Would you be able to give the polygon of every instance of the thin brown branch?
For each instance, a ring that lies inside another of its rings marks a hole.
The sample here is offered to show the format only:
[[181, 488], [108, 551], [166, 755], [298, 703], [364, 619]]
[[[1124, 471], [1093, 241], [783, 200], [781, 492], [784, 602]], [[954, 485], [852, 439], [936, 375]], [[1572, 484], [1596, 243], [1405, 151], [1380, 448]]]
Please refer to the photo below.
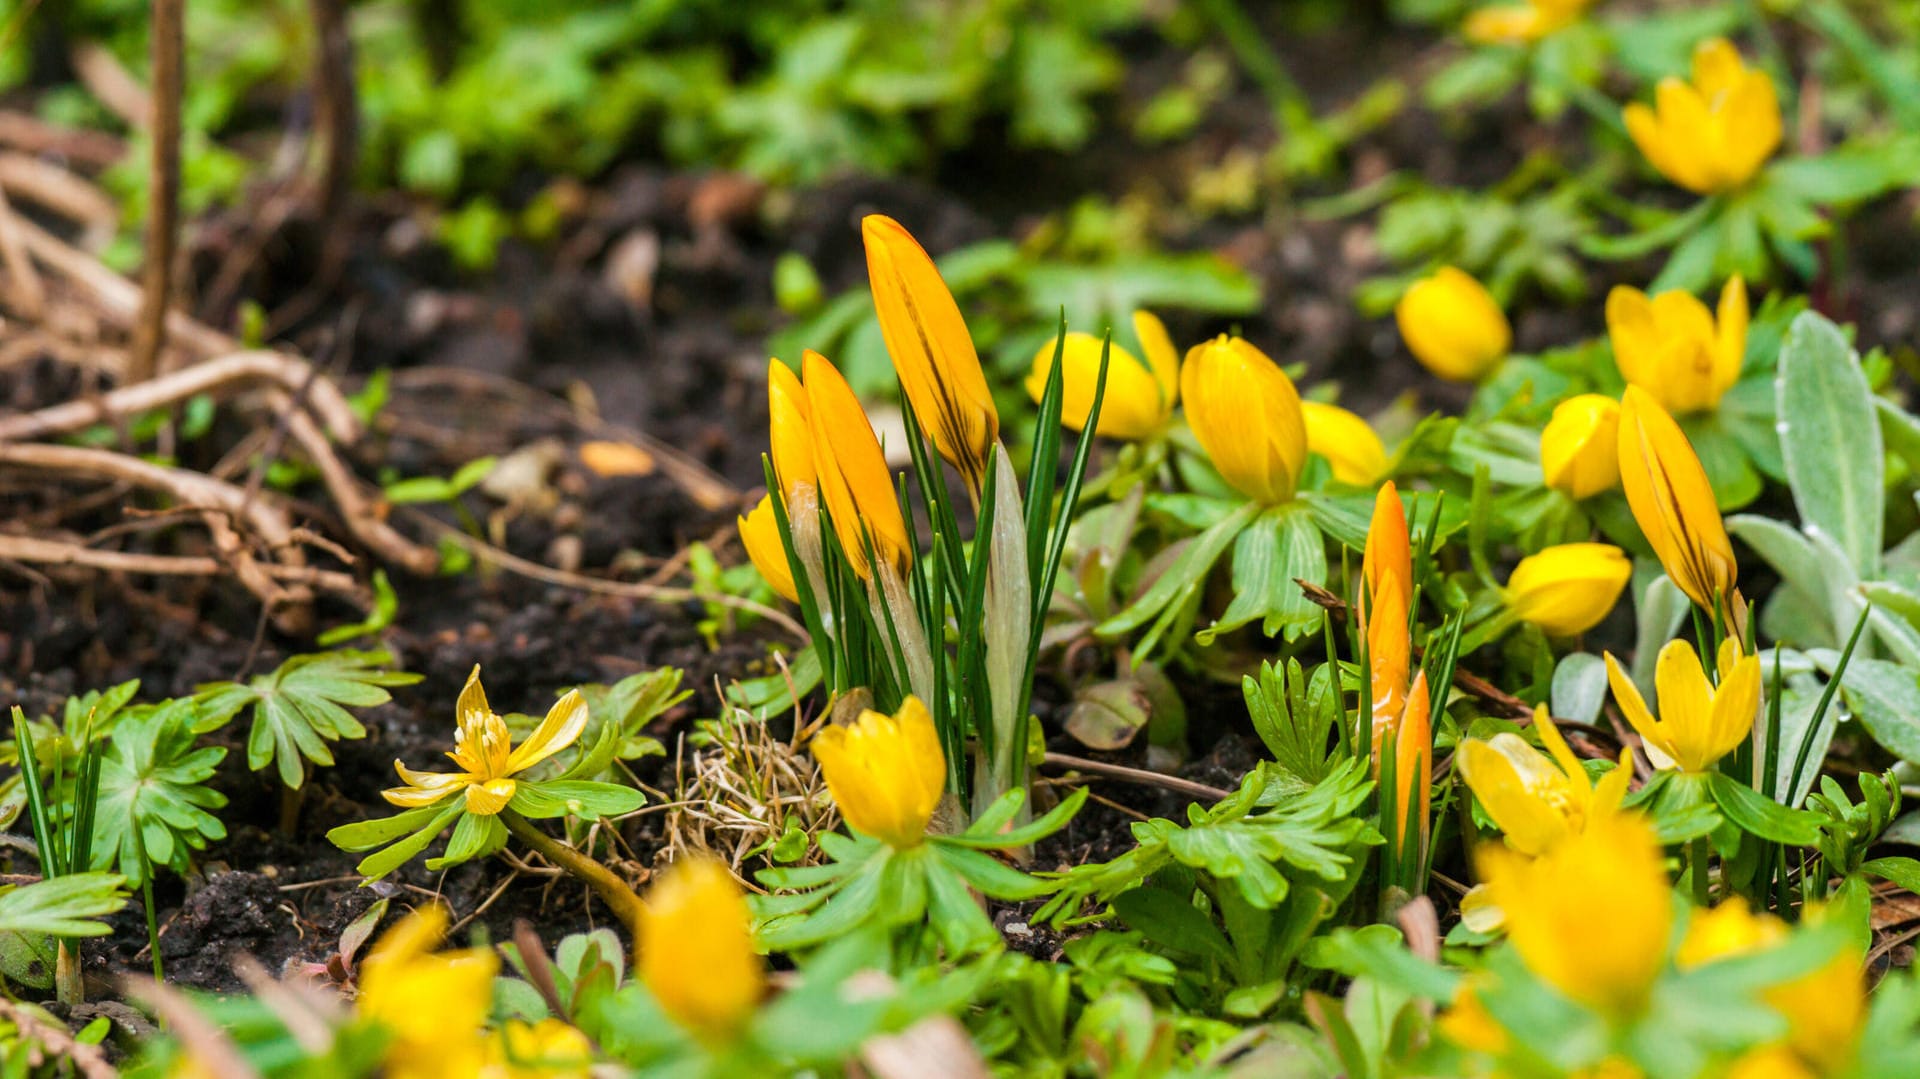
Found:
[[143, 296], [129, 358], [127, 382], [138, 384], [159, 373], [159, 355], [166, 341], [166, 313], [170, 303], [179, 211], [181, 118], [184, 74], [184, 0], [153, 0], [151, 29], [152, 55], [152, 87], [149, 138], [151, 150], [143, 275]]
[[[107, 571], [162, 576], [218, 576], [230, 570], [217, 559], [198, 556], [173, 556], [86, 547], [79, 544], [37, 537], [0, 534], [0, 559], [47, 566], [75, 566]], [[350, 574], [310, 567], [274, 563], [262, 567], [263, 573], [276, 580], [297, 582], [344, 595], [360, 595], [363, 591]]]
[[351, 444], [360, 434], [359, 423], [342, 391], [328, 379], [317, 375], [305, 361], [282, 353], [267, 351], [248, 351], [223, 356], [135, 385], [130, 385], [93, 399], [76, 399], [30, 413], [0, 418], [0, 442], [40, 439], [123, 418], [225, 388], [262, 383], [277, 385], [292, 393], [308, 385], [307, 402], [335, 439]]
[[15, 216], [4, 194], [4, 186], [0, 184], [0, 265], [4, 265], [8, 280], [8, 297], [25, 319], [37, 321], [44, 316], [46, 300], [45, 288], [25, 249], [15, 225]]
[[338, 277], [351, 241], [351, 232], [342, 218], [352, 191], [352, 182], [359, 155], [359, 122], [353, 47], [343, 0], [308, 0], [315, 29], [315, 65], [316, 127], [324, 142], [318, 209], [324, 239], [317, 290], [325, 291]]
[[146, 130], [151, 121], [152, 110], [148, 92], [106, 46], [92, 41], [82, 41], [72, 48], [70, 58], [74, 73], [94, 98], [132, 129]]
[[438, 571], [442, 559], [436, 549], [416, 544], [389, 525], [378, 506], [363, 493], [358, 479], [339, 458], [325, 435], [308, 415], [294, 408], [284, 395], [273, 394], [286, 419], [288, 432], [318, 470], [325, 485], [348, 530], [378, 556], [418, 576], [430, 576]]
[[22, 153], [0, 152], [0, 187], [4, 187], [15, 197], [83, 226], [93, 239], [102, 241], [110, 237], [119, 217], [118, 207], [108, 195], [93, 183], [51, 162]]
[[1076, 771], [1143, 785], [1154, 786], [1193, 798], [1218, 802], [1230, 796], [1232, 792], [1208, 785], [1151, 771], [1048, 751], [1042, 762], [1042, 767]]
[[[91, 294], [109, 320], [123, 326], [132, 326], [139, 312], [142, 294], [140, 287], [109, 268], [92, 256], [70, 245], [25, 218], [17, 219], [22, 242], [42, 265], [59, 273]], [[182, 311], [172, 310], [167, 315], [168, 334], [175, 342], [204, 356], [235, 351], [239, 346], [235, 339], [195, 320]]]
[[116, 163], [126, 155], [126, 142], [108, 133], [53, 124], [27, 113], [14, 110], [0, 110], [0, 144], [33, 155], [51, 155], [88, 168], [103, 169]]

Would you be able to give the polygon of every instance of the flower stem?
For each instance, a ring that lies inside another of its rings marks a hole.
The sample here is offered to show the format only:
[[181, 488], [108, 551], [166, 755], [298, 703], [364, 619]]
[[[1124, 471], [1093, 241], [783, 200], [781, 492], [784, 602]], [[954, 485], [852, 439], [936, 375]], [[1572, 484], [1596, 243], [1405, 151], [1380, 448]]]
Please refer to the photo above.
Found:
[[634, 954], [638, 957], [641, 916], [644, 910], [644, 903], [627, 883], [601, 863], [578, 850], [547, 835], [518, 814], [510, 810], [502, 810], [499, 817], [512, 834], [553, 863], [589, 885], [626, 926], [633, 940]]
[[1692, 893], [1696, 906], [1705, 907], [1709, 905], [1709, 883], [1707, 874], [1709, 855], [1708, 841], [1704, 836], [1691, 841], [1688, 859], [1692, 881]]

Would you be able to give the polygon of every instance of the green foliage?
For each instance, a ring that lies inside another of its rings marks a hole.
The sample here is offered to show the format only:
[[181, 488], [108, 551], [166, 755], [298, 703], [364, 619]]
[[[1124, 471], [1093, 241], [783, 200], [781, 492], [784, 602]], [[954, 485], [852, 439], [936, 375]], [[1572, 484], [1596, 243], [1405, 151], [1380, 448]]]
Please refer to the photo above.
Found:
[[203, 712], [190, 697], [148, 707], [122, 720], [113, 733], [101, 765], [99, 803], [94, 821], [92, 862], [95, 868], [114, 868], [137, 887], [148, 881], [154, 867], [166, 867], [178, 873], [188, 872], [193, 854], [227, 835], [226, 826], [211, 812], [227, 805], [227, 798], [206, 785], [228, 752], [224, 747], [196, 745], [198, 733], [205, 729]]
[[223, 726], [244, 709], [251, 708], [253, 717], [247, 743], [248, 768], [259, 771], [274, 763], [283, 786], [298, 789], [304, 782], [308, 765], [333, 765], [329, 741], [364, 738], [365, 729], [348, 709], [375, 707], [391, 699], [386, 688], [417, 683], [420, 675], [384, 669], [393, 661], [390, 653], [380, 650], [331, 652], [292, 656], [273, 672], [255, 677], [245, 684], [226, 682], [205, 684], [195, 689], [193, 728], [197, 733]]

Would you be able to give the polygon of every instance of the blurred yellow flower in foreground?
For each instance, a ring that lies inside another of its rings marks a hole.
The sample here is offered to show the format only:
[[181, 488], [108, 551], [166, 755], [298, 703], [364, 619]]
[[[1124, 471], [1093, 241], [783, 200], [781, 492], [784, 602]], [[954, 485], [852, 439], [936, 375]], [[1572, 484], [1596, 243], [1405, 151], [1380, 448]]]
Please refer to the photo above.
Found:
[[1512, 345], [1510, 323], [1489, 291], [1474, 277], [1452, 266], [1446, 266], [1411, 286], [1396, 304], [1395, 315], [1401, 334], [1412, 354], [1433, 374], [1452, 381], [1477, 381], [1487, 375]]
[[1737, 562], [1709, 481], [1690, 442], [1669, 413], [1646, 391], [1631, 384], [1623, 395], [1618, 436], [1621, 483], [1634, 517], [1672, 581], [1700, 607], [1720, 613], [1732, 632], [1738, 633], [1741, 607], [1737, 590]]
[[1625, 107], [1623, 118], [1630, 136], [1650, 163], [1670, 181], [1698, 194], [1715, 194], [1744, 185], [1774, 151], [1782, 139], [1782, 120], [1773, 81], [1765, 72], [1745, 66], [1736, 48], [1724, 38], [1714, 38], [1695, 47], [1690, 82], [1669, 75], [1657, 84], [1654, 107], [1636, 102]]
[[[1157, 317], [1140, 310], [1132, 318], [1146, 354], [1145, 363], [1117, 343], [1110, 346], [1106, 384], [1097, 429], [1099, 436], [1130, 440], [1149, 439], [1165, 428], [1178, 397], [1178, 356]], [[1061, 355], [1063, 388], [1062, 423], [1073, 430], [1084, 430], [1098, 384], [1103, 340], [1085, 332], [1067, 333]], [[1051, 371], [1056, 345], [1050, 340], [1037, 350], [1025, 386], [1036, 405], [1042, 400]]]
[[436, 904], [419, 908], [385, 933], [359, 968], [356, 1013], [385, 1027], [391, 1037], [382, 1060], [382, 1074], [390, 1079], [441, 1079], [446, 1076], [478, 1074], [487, 1056], [481, 1029], [491, 1010], [493, 980], [499, 968], [499, 958], [488, 948], [436, 952], [449, 924], [446, 909]]
[[1747, 296], [1742, 279], [1736, 275], [1725, 283], [1718, 302], [1717, 318], [1695, 295], [1678, 289], [1651, 296], [1625, 285], [1612, 288], [1606, 303], [1606, 318], [1617, 365], [1626, 381], [1647, 391], [1670, 412], [1679, 414], [1713, 409], [1739, 378], [1745, 353], [1749, 316]]
[[496, 815], [512, 801], [518, 785], [515, 776], [572, 745], [584, 733], [590, 710], [578, 690], [572, 690], [556, 701], [537, 728], [517, 747], [511, 747], [511, 734], [504, 720], [491, 710], [480, 680], [480, 667], [476, 663], [456, 703], [457, 723], [454, 748], [448, 755], [463, 770], [458, 773], [415, 772], [396, 759], [395, 770], [407, 785], [381, 792], [389, 803], [409, 808], [429, 805], [457, 792], [464, 792], [467, 812], [484, 815]]
[[1578, 19], [1592, 0], [1527, 0], [1523, 3], [1500, 3], [1477, 9], [1469, 14], [1463, 26], [1463, 33], [1471, 41], [1482, 44], [1523, 44], [1537, 41], [1569, 25]]
[[1190, 428], [1212, 463], [1230, 485], [1250, 498], [1267, 505], [1291, 500], [1307, 455], [1305, 426], [1300, 399], [1292, 381], [1268, 356], [1241, 338], [1224, 335], [1188, 350], [1181, 372], [1181, 391]]
[[1304, 400], [1301, 405], [1308, 451], [1326, 458], [1336, 481], [1349, 485], [1365, 487], [1374, 485], [1387, 469], [1388, 457], [1384, 444], [1368, 423], [1355, 413], [1334, 405]]
[[639, 977], [664, 1011], [689, 1032], [707, 1042], [723, 1042], [734, 1036], [754, 1011], [764, 991], [764, 966], [753, 947], [750, 912], [740, 888], [724, 865], [710, 856], [694, 855], [674, 862], [648, 890], [639, 926]]
[[1504, 731], [1487, 740], [1468, 738], [1461, 742], [1455, 763], [1476, 799], [1502, 832], [1507, 846], [1523, 856], [1539, 857], [1570, 837], [1583, 833], [1590, 823], [1618, 810], [1632, 773], [1623, 763], [1594, 784], [1542, 705], [1535, 710], [1534, 727], [1547, 752], [1535, 749], [1518, 735]]
[[778, 527], [770, 493], [764, 496], [748, 515], [737, 517], [738, 531], [749, 558], [765, 580], [783, 597], [791, 602], [798, 602], [798, 594], [791, 568]]
[[1586, 499], [1620, 485], [1618, 438], [1619, 403], [1601, 394], [1581, 394], [1558, 403], [1541, 436], [1540, 459], [1544, 484], [1575, 499]]
[[1505, 589], [1506, 603], [1514, 616], [1536, 626], [1551, 637], [1574, 637], [1594, 627], [1611, 612], [1632, 575], [1632, 563], [1619, 548], [1607, 544], [1582, 542], [1551, 546], [1521, 560], [1510, 576]]
[[828, 726], [812, 739], [812, 748], [840, 814], [855, 831], [878, 838], [900, 850], [920, 844], [946, 785], [946, 761], [930, 713], [917, 697], [907, 696], [894, 716], [867, 709], [853, 724]]
[[1761, 699], [1761, 672], [1758, 656], [1742, 656], [1738, 644], [1730, 638], [1723, 642], [1717, 659], [1718, 685], [1711, 684], [1691, 643], [1673, 639], [1662, 648], [1657, 661], [1655, 681], [1661, 717], [1656, 721], [1637, 687], [1610, 652], [1605, 656], [1610, 684], [1620, 709], [1651, 750], [1659, 751], [1654, 763], [1692, 773], [1704, 772], [1749, 737]]
[[[1866, 1011], [1865, 989], [1860, 955], [1850, 947], [1817, 970], [1765, 991], [1764, 999], [1787, 1019], [1790, 1028], [1785, 1045], [1753, 1054], [1751, 1075], [1793, 1075], [1790, 1065], [1799, 1065], [1802, 1074], [1839, 1072], [1851, 1057], [1859, 1038]], [[1744, 899], [1735, 897], [1710, 910], [1694, 912], [1676, 956], [1676, 963], [1683, 970], [1726, 958], [1763, 951], [1782, 942], [1790, 934], [1787, 925], [1771, 913], [1751, 911]]]
[[495, 1038], [488, 1041], [489, 1059], [477, 1075], [477, 1079], [587, 1079], [593, 1060], [593, 1044], [581, 1031], [560, 1019], [549, 1017], [532, 1024], [520, 1019], [509, 1019]]

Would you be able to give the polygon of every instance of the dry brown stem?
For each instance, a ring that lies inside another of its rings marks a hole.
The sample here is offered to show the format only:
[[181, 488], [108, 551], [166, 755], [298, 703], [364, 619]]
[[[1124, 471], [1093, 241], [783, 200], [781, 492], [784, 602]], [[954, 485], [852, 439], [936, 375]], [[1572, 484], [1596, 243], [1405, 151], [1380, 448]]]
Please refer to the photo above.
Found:
[[266, 383], [296, 394], [306, 385], [306, 402], [336, 440], [350, 444], [358, 438], [361, 428], [344, 394], [334, 384], [297, 357], [270, 351], [252, 351], [229, 354], [94, 398], [68, 401], [35, 412], [0, 418], [0, 442], [39, 439], [160, 408], [197, 395], [228, 388]]
[[152, 378], [159, 370], [159, 357], [166, 340], [177, 236], [181, 173], [180, 151], [184, 56], [184, 0], [153, 0], [151, 30], [152, 90], [149, 135], [151, 150], [143, 274], [143, 293], [128, 362], [127, 382], [136, 384]]

